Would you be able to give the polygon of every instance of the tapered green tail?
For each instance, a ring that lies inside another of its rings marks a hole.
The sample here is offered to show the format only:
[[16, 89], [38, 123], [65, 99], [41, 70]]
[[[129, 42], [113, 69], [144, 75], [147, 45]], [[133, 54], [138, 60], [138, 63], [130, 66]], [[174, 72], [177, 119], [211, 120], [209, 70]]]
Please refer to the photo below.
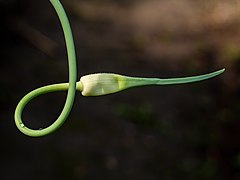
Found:
[[200, 81], [205, 80], [211, 78], [212, 78], [219, 75], [225, 71], [225, 69], [223, 69], [212, 73], [201, 75], [188, 77], [176, 78], [168, 78], [164, 79], [156, 78], [137, 78], [129, 77], [125, 78], [127, 79], [125, 86], [126, 87], [128, 88], [137, 86], [152, 85], [167, 85], [180, 84], [191, 83]]

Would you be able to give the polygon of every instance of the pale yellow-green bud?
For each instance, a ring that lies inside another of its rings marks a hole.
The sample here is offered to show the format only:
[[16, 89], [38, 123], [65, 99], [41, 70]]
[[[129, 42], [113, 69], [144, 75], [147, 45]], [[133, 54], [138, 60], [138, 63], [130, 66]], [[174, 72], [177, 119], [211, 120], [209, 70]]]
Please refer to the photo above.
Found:
[[125, 89], [124, 83], [125, 84], [124, 76], [119, 75], [110, 73], [98, 73], [96, 74], [92, 74], [81, 77], [80, 81], [77, 84], [77, 89], [80, 90], [83, 96], [97, 96], [109, 94], [117, 92], [122, 90]]

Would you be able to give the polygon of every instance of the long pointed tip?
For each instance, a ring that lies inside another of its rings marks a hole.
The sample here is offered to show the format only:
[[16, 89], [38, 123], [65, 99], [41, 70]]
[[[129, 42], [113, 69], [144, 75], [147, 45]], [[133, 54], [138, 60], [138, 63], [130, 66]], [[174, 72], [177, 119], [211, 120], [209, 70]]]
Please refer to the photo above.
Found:
[[227, 69], [224, 68], [218, 71], [216, 72], [222, 73]]
[[219, 75], [225, 72], [226, 69], [224, 68], [220, 70], [215, 72], [216, 75]]
[[196, 81], [199, 81], [209, 79], [217, 76], [221, 74], [225, 71], [225, 68], [222, 69], [217, 71], [207, 74], [196, 76], [194, 77], [199, 77], [195, 79], [199, 79]]
[[222, 69], [208, 74], [198, 76], [201, 77], [205, 77], [207, 79], [217, 76], [221, 74], [225, 71], [225, 68]]
[[158, 80], [156, 84], [161, 85], [165, 85], [178, 84], [182, 84], [196, 82], [201, 81], [215, 77], [221, 74], [225, 71], [225, 68], [222, 69], [211, 73], [201, 75], [188, 77], [176, 78], [170, 78]]

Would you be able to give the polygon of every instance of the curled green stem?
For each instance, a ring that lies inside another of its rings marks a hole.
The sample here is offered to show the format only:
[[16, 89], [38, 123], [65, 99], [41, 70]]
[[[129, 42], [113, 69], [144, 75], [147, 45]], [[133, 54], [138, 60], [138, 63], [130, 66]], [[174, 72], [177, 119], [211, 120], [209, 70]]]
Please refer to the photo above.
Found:
[[[54, 8], [58, 16], [62, 26], [65, 38], [68, 57], [69, 75], [69, 84], [51, 85], [39, 88], [29, 93], [21, 99], [21, 100], [17, 106], [15, 111], [15, 115], [14, 116], [16, 125], [21, 132], [29, 136], [37, 137], [39, 136], [43, 136], [51, 133], [58, 129], [64, 122], [68, 116], [71, 110], [74, 100], [75, 96], [77, 76], [76, 61], [75, 49], [71, 30], [69, 22], [66, 14], [59, 0], [50, 0], [50, 1]], [[24, 109], [24, 108], [29, 101], [35, 97], [46, 93], [56, 91], [67, 90], [68, 88], [68, 92], [65, 104], [63, 109], [61, 113], [57, 119], [53, 124], [48, 127], [43, 129], [35, 130], [29, 128], [23, 123], [22, 118], [22, 113]]]

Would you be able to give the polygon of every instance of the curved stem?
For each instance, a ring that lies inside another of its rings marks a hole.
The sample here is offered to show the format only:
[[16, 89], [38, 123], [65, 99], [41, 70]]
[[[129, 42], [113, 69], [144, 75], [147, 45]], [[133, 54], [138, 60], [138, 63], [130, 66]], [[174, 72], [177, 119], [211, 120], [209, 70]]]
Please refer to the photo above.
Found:
[[[77, 76], [76, 61], [76, 57], [74, 44], [71, 30], [69, 22], [66, 14], [59, 0], [50, 0], [58, 16], [62, 26], [65, 38], [68, 57], [69, 73], [69, 86], [68, 83], [67, 83], [45, 86], [34, 90], [23, 97], [17, 106], [15, 112], [15, 117], [14, 115], [16, 125], [21, 132], [29, 136], [37, 137], [39, 136], [43, 136], [51, 133], [58, 129], [64, 122], [68, 116], [71, 110], [74, 100], [75, 96]], [[68, 92], [65, 104], [63, 109], [61, 113], [57, 119], [53, 124], [46, 128], [40, 130], [36, 130], [30, 129], [23, 124], [22, 119], [22, 113], [24, 109], [24, 108], [29, 101], [38, 96], [46, 93], [56, 91], [67, 90], [68, 88]]]

